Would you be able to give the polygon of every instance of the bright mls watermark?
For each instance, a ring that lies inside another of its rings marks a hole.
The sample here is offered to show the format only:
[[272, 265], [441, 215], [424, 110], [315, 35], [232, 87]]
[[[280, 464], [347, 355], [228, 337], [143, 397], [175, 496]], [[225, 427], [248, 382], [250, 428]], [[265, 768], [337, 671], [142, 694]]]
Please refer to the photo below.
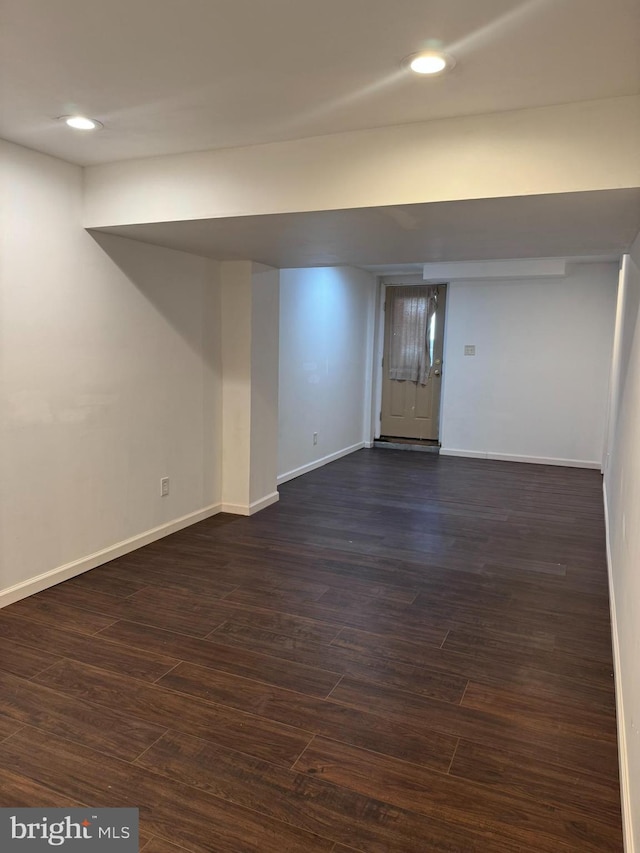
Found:
[[39, 853], [43, 851], [60, 850], [71, 853], [138, 853], [138, 825], [139, 813], [137, 808], [104, 808], [94, 809], [74, 808], [70, 809], [54, 808], [0, 808], [0, 852], [5, 853]]

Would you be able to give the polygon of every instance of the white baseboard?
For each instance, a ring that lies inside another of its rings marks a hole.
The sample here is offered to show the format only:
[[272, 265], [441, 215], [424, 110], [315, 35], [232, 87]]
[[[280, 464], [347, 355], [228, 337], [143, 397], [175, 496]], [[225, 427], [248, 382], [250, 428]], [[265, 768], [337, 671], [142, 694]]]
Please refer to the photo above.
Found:
[[279, 485], [304, 474], [321, 467], [327, 464], [365, 447], [365, 442], [363, 441], [328, 455], [278, 476], [277, 483]]
[[365, 441], [363, 445], [364, 447], [365, 448], [370, 449], [374, 447], [374, 441]]
[[441, 447], [440, 451], [440, 455], [484, 459], [499, 461], [505, 461], [581, 468], [594, 469], [601, 469], [601, 461], [580, 460], [550, 457], [529, 456], [516, 454], [510, 454], [488, 451], [476, 451]]
[[440, 455], [447, 456], [452, 456], [484, 459], [488, 458], [486, 452], [447, 448], [441, 446], [440, 451]]
[[629, 780], [628, 754], [627, 750], [624, 706], [616, 608], [613, 580], [613, 570], [611, 548], [611, 537], [606, 483], [603, 482], [603, 489], [606, 541], [606, 553], [608, 573], [610, 609], [611, 620], [616, 704], [619, 768], [622, 808], [624, 850], [628, 853], [634, 853], [633, 822]]
[[270, 494], [260, 499], [249, 504], [234, 504], [222, 503], [222, 512], [246, 516], [250, 516], [271, 505], [279, 501], [279, 493], [275, 491]]
[[0, 608], [34, 594], [90, 570], [191, 525], [222, 512], [222, 504], [214, 504], [127, 539], [87, 556], [51, 570], [0, 591]]

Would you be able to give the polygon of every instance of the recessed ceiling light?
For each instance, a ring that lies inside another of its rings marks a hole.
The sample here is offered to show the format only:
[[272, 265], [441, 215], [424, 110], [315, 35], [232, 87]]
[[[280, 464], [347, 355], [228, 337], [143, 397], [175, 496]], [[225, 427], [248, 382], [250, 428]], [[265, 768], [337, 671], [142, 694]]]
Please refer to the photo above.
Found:
[[75, 116], [64, 116], [60, 117], [60, 120], [65, 122], [71, 128], [79, 130], [88, 131], [102, 129], [103, 125], [99, 121], [82, 116], [73, 115]]
[[410, 56], [407, 60], [410, 69], [418, 74], [425, 75], [436, 75], [452, 68], [455, 64], [453, 58], [443, 53], [435, 51], [428, 51]]

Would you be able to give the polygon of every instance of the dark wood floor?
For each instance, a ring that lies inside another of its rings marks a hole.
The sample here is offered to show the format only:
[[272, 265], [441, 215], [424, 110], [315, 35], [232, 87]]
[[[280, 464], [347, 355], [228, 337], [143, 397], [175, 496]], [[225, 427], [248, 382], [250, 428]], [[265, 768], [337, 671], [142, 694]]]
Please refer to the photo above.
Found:
[[221, 515], [0, 611], [0, 806], [139, 806], [145, 853], [196, 851], [255, 853], [483, 851], [494, 852], [622, 851], [614, 701], [600, 475], [592, 471], [438, 457], [385, 450], [364, 450], [281, 487], [281, 502], [250, 519]]

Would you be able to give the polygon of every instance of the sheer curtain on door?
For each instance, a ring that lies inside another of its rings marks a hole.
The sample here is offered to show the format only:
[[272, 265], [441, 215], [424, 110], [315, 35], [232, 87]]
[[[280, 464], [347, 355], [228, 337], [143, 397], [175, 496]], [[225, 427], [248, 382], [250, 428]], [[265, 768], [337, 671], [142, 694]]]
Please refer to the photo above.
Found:
[[388, 375], [390, 379], [418, 382], [423, 385], [427, 383], [431, 369], [431, 362], [429, 346], [429, 328], [437, 307], [437, 286], [388, 286], [388, 309], [391, 313], [392, 334], [388, 356]]

